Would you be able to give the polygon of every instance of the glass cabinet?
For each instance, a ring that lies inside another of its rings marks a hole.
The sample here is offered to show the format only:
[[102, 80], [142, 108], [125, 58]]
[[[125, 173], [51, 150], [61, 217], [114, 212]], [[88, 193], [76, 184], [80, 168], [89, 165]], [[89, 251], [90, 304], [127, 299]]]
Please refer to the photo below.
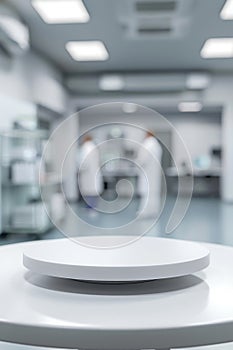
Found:
[[[60, 185], [58, 177], [52, 170], [52, 166], [48, 160], [42, 158], [43, 150], [48, 138], [48, 132], [40, 130], [30, 131], [13, 130], [0, 134], [1, 179], [1, 201], [2, 213], [0, 222], [1, 226], [1, 232], [8, 233], [42, 233], [48, 230], [52, 225], [50, 218], [54, 215], [60, 215], [62, 220], [62, 206], [63, 204]], [[47, 212], [41, 198], [41, 192], [43, 192], [43, 199], [48, 201], [46, 208], [50, 210]], [[57, 203], [60, 203], [58, 208]]]

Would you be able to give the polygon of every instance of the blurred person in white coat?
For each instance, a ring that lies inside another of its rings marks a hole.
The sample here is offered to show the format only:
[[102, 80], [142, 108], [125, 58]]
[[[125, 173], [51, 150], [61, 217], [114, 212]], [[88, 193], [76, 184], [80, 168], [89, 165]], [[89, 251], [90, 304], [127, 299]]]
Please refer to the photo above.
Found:
[[100, 157], [98, 148], [92, 139], [91, 135], [85, 135], [83, 142], [80, 148], [79, 166], [78, 177], [78, 183], [80, 192], [85, 202], [88, 209], [92, 210], [96, 209], [98, 202], [98, 198], [103, 190], [103, 181], [101, 173]]
[[138, 192], [141, 197], [139, 209], [139, 213], [142, 218], [156, 218], [160, 212], [161, 204], [161, 187], [162, 173], [161, 166], [162, 152], [162, 148], [160, 144], [154, 136], [152, 132], [148, 131], [143, 142], [139, 149], [138, 155], [136, 161], [141, 168], [138, 183]]

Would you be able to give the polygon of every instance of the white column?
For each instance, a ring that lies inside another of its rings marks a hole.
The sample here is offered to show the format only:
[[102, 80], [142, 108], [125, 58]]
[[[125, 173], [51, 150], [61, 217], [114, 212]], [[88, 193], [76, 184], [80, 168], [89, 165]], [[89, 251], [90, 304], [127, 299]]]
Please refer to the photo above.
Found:
[[228, 100], [223, 109], [222, 120], [222, 149], [223, 153], [222, 160], [222, 167], [223, 171], [221, 185], [221, 196], [224, 201], [233, 203], [233, 98], [232, 100]]

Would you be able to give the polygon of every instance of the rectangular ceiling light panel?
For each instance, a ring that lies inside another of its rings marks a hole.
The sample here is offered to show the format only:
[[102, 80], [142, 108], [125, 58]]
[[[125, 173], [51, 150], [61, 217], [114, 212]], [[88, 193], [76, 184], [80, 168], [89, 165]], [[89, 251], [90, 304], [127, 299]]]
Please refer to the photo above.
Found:
[[66, 49], [74, 60], [81, 61], [104, 61], [108, 59], [109, 55], [107, 50], [103, 42], [99, 41], [71, 41], [66, 44]]
[[55, 24], [76, 23], [84, 23], [89, 21], [90, 17], [82, 1], [80, 0], [32, 0], [32, 5], [33, 7], [44, 21], [49, 24]]
[[222, 10], [220, 14], [220, 17], [224, 20], [233, 20], [233, 0], [227, 0], [224, 5]]
[[232, 58], [233, 56], [233, 38], [211, 38], [206, 41], [201, 51], [201, 56], [204, 58]]
[[188, 89], [198, 90], [202, 90], [207, 88], [209, 84], [210, 80], [210, 78], [207, 74], [195, 73], [194, 73], [187, 76], [186, 85]]
[[194, 113], [199, 112], [201, 111], [203, 106], [202, 105], [201, 103], [196, 101], [197, 102], [180, 102], [178, 106], [178, 110], [181, 112]]
[[121, 76], [115, 75], [104, 75], [100, 78], [99, 82], [99, 86], [101, 90], [106, 91], [118, 91], [123, 90], [125, 84], [124, 80]]

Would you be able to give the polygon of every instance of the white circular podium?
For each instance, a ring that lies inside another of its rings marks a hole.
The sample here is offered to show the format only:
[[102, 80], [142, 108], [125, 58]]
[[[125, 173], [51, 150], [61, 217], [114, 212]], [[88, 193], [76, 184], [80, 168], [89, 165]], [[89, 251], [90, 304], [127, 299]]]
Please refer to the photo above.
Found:
[[117, 248], [101, 249], [91, 248], [87, 246], [98, 246], [102, 245], [106, 247], [116, 246], [117, 242], [121, 242], [121, 238], [116, 236], [79, 237], [80, 244], [74, 242], [68, 239], [62, 239], [54, 241], [46, 241], [40, 242], [25, 249], [23, 259], [24, 266], [33, 272], [48, 276], [86, 281], [105, 282], [123, 282], [127, 283], [131, 282], [171, 278], [188, 275], [199, 271], [205, 268], [209, 265], [209, 253], [208, 249], [200, 244], [192, 242], [165, 238], [151, 237], [145, 236], [127, 245]]
[[0, 278], [1, 282], [0, 295], [0, 341], [39, 346], [60, 348], [96, 350], [98, 349], [111, 350], [184, 348], [233, 341], [233, 300], [232, 296], [233, 286], [233, 248], [212, 244], [202, 243], [210, 252], [211, 260], [210, 265], [203, 271], [190, 275], [176, 278], [156, 280], [133, 284], [108, 284], [88, 283], [75, 280], [45, 276], [27, 270], [23, 265], [22, 261], [23, 253], [32, 249], [38, 250], [42, 249], [41, 242], [28, 242], [0, 247]]

